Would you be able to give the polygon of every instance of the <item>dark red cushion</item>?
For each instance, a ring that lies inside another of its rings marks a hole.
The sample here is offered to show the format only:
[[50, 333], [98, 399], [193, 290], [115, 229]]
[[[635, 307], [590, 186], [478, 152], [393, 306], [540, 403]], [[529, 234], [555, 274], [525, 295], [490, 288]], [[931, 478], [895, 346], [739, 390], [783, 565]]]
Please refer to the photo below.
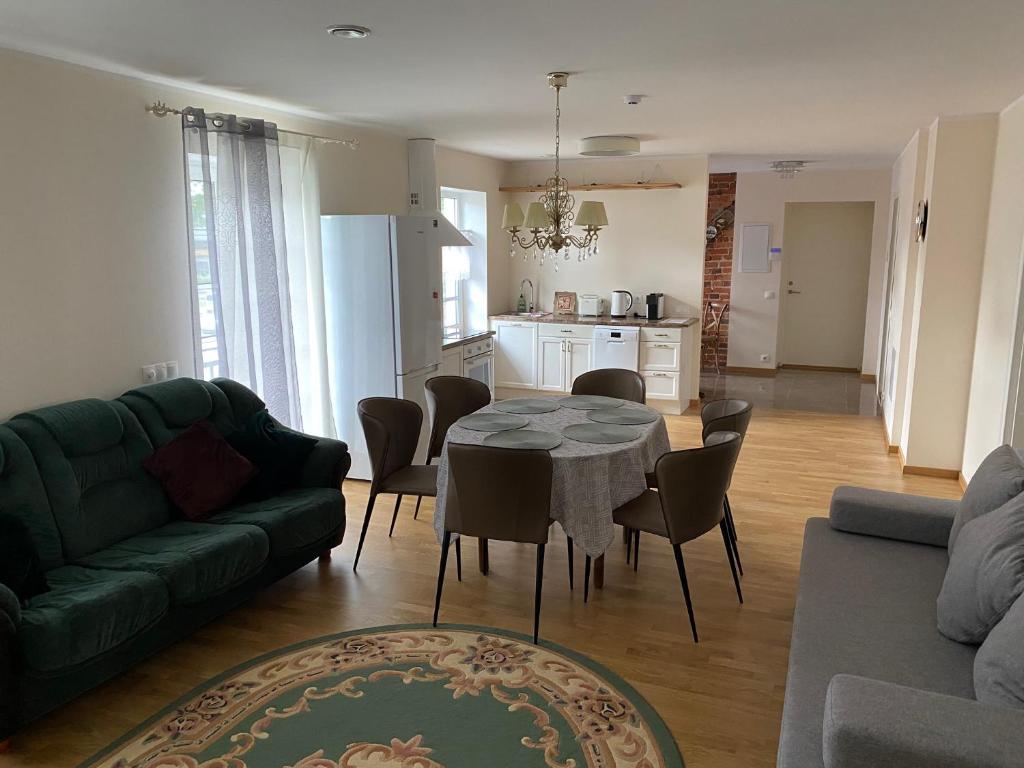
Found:
[[165, 491], [186, 518], [195, 521], [202, 520], [231, 502], [246, 483], [256, 474], [257, 470], [249, 461], [231, 447], [212, 425], [205, 420], [195, 423], [143, 461], [144, 468], [159, 479]]

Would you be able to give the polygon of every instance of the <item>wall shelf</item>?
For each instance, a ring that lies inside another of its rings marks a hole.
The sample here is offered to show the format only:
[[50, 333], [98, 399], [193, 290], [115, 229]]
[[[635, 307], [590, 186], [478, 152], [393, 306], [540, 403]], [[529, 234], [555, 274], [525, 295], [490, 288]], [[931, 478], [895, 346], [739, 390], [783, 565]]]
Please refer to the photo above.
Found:
[[[573, 191], [651, 190], [668, 189], [680, 189], [684, 186], [677, 182], [635, 182], [631, 183], [600, 183], [569, 185], [568, 190]], [[499, 192], [514, 193], [535, 193], [545, 191], [546, 187], [541, 185], [533, 186], [499, 186]]]

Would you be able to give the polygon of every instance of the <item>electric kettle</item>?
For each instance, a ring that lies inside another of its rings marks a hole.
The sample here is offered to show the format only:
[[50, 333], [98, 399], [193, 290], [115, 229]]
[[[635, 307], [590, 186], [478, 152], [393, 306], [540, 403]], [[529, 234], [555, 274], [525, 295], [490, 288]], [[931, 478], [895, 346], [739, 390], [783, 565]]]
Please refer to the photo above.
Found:
[[622, 290], [614, 290], [611, 295], [610, 310], [611, 317], [625, 317], [632, 306], [633, 302], [633, 298], [630, 292]]

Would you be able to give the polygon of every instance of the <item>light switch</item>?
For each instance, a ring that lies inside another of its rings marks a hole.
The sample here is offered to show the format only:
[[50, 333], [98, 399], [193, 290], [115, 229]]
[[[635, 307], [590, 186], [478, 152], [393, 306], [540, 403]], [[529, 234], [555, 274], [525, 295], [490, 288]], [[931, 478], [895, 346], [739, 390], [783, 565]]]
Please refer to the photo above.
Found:
[[764, 300], [774, 300], [776, 297], [776, 292], [772, 290], [765, 290], [764, 293]]
[[146, 384], [157, 382], [157, 376], [156, 367], [153, 365], [148, 365], [143, 367], [142, 368], [142, 381]]
[[159, 363], [154, 365], [156, 376], [156, 381], [162, 381], [166, 380], [167, 376], [167, 368], [165, 363]]
[[166, 379], [174, 379], [178, 377], [179, 373], [178, 365], [178, 361], [174, 360], [175, 361], [169, 361], [164, 364], [166, 368]]

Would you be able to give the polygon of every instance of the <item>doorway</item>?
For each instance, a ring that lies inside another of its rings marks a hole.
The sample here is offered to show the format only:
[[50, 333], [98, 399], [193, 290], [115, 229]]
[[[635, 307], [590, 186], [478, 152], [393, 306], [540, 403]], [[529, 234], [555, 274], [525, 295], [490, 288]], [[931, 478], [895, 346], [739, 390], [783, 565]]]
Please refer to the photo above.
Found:
[[832, 202], [828, 203], [787, 203], [785, 211], [779, 337], [779, 361], [783, 367], [859, 372], [862, 362], [874, 211], [874, 202]]

